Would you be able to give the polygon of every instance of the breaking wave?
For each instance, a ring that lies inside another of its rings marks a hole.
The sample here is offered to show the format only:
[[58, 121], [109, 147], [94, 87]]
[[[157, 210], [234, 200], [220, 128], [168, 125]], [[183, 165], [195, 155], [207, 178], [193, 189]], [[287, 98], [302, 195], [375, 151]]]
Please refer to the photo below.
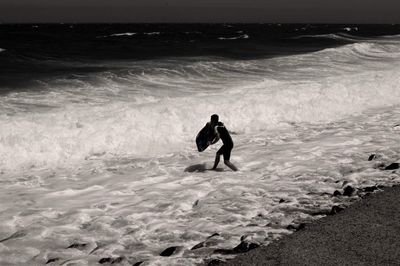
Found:
[[18, 171], [39, 168], [75, 167], [92, 158], [150, 157], [193, 149], [193, 140], [197, 132], [209, 119], [210, 114], [218, 113], [229, 129], [239, 134], [250, 134], [273, 128], [285, 127], [302, 122], [328, 122], [359, 114], [368, 109], [397, 105], [400, 101], [400, 66], [398, 62], [400, 55], [399, 43], [393, 42], [365, 43], [361, 42], [337, 48], [332, 48], [313, 53], [271, 59], [219, 61], [214, 59], [206, 59], [195, 62], [186, 59], [165, 61], [155, 66], [154, 62], [144, 61], [122, 73], [108, 73], [97, 74], [98, 80], [93, 84], [80, 77], [70, 80], [63, 80], [72, 88], [60, 87], [60, 81], [49, 83], [50, 93], [15, 93], [1, 99], [0, 132], [0, 171]]

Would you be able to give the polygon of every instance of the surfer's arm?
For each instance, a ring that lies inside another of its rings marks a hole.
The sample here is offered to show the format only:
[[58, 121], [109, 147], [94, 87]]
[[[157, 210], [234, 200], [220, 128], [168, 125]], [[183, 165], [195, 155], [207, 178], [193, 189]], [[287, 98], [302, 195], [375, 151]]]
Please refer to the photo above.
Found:
[[219, 141], [219, 138], [220, 140], [218, 133], [212, 141], [209, 141], [210, 146], [211, 145], [214, 144]]
[[211, 145], [214, 144], [219, 141], [220, 137], [219, 138], [218, 126], [216, 126], [215, 129], [215, 134], [213, 139], [212, 142], [211, 140], [209, 144]]

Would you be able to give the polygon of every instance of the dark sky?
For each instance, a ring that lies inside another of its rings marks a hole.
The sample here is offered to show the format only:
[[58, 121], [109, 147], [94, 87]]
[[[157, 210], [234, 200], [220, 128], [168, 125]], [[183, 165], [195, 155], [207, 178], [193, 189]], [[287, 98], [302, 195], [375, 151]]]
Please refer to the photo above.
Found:
[[201, 0], [72, 0], [0, 0], [0, 22], [6, 23], [25, 22], [37, 23], [42, 22], [247, 22], [308, 23], [400, 23], [400, 0]]

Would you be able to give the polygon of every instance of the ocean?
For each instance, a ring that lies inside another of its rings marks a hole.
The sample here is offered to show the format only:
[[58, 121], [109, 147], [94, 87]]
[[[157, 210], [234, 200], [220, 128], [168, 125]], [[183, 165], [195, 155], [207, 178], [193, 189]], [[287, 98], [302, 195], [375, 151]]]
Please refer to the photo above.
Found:
[[[210, 261], [231, 259], [240, 248], [233, 249], [241, 243], [263, 245], [292, 232], [294, 227], [320, 218], [334, 206], [345, 206], [358, 199], [364, 188], [399, 184], [399, 172], [383, 170], [385, 166], [400, 160], [400, 25], [222, 24], [5, 24], [0, 27], [0, 265], [91, 265], [110, 263], [125, 265], [202, 265]], [[221, 162], [216, 171], [210, 171], [220, 142], [199, 153], [194, 140], [198, 132], [216, 112], [232, 135], [235, 144], [230, 161], [240, 169], [235, 173]], [[342, 192], [347, 185], [357, 189], [351, 196], [332, 196], [335, 190]], [[168, 247], [172, 256], [160, 256]]]

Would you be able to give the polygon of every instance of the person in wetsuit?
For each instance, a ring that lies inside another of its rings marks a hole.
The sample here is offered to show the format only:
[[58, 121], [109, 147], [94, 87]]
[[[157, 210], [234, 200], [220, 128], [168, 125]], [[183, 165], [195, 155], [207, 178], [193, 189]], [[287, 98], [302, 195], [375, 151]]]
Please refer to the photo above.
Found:
[[212, 170], [215, 170], [220, 161], [220, 157], [222, 154], [224, 158], [224, 162], [231, 170], [235, 171], [239, 170], [230, 162], [230, 156], [234, 145], [231, 137], [228, 131], [222, 122], [219, 121], [218, 115], [214, 114], [211, 117], [209, 135], [209, 145], [215, 144], [217, 142], [221, 139], [223, 143], [222, 147], [217, 151], [214, 164]]

